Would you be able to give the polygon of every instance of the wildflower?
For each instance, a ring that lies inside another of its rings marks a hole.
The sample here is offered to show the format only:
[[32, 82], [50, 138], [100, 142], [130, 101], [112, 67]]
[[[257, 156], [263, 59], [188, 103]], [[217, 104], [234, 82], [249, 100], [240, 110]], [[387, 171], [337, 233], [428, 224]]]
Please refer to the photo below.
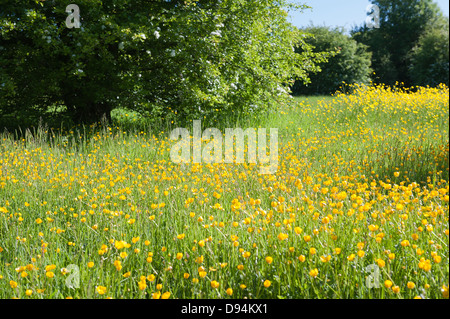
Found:
[[269, 264], [271, 264], [273, 262], [273, 258], [269, 256], [265, 258], [265, 261]]
[[383, 268], [385, 265], [385, 261], [381, 259], [379, 259], [376, 261], [379, 267]]
[[139, 289], [141, 290], [145, 290], [147, 286], [147, 285], [145, 281], [139, 281], [138, 284]]
[[282, 241], [288, 238], [288, 234], [281, 233], [278, 235], [278, 239], [281, 241]]
[[441, 288], [442, 296], [447, 299], [449, 298], [449, 287], [447, 285], [443, 285]]
[[120, 271], [122, 268], [121, 261], [119, 260], [115, 260], [114, 263], [114, 265], [117, 271]]
[[216, 281], [211, 281], [211, 287], [215, 289], [219, 287], [219, 283]]
[[124, 248], [126, 243], [127, 242], [121, 241], [115, 241], [114, 246], [115, 244], [115, 248], [119, 250]]
[[52, 270], [56, 269], [56, 265], [49, 265], [45, 267], [45, 269], [47, 272]]
[[203, 263], [204, 259], [203, 255], [201, 255], [201, 256], [196, 258], [195, 262], [200, 264]]
[[153, 299], [160, 299], [161, 295], [162, 294], [158, 291], [151, 294], [152, 298]]
[[410, 244], [408, 240], [404, 240], [401, 242], [401, 246], [405, 247], [410, 246]]
[[233, 289], [232, 288], [228, 288], [226, 291], [227, 295], [232, 296], [233, 292]]
[[101, 295], [105, 294], [107, 292], [107, 288], [103, 286], [98, 286], [96, 289], [97, 293]]
[[270, 287], [271, 283], [271, 281], [267, 280], [265, 280], [264, 283], [264, 287], [266, 288]]
[[421, 258], [419, 262], [419, 268], [427, 272], [429, 272], [431, 269], [431, 263], [429, 259], [425, 260], [424, 258]]

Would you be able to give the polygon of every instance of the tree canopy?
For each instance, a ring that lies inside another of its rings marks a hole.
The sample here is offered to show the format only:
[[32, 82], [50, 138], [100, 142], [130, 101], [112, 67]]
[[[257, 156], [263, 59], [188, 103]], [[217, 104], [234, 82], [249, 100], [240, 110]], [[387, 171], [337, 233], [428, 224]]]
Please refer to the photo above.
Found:
[[411, 62], [409, 70], [412, 84], [418, 86], [424, 86], [428, 85], [434, 87], [442, 83], [449, 85], [449, 33], [448, 18], [443, 26], [430, 26], [420, 37], [416, 46], [411, 51], [409, 57]]
[[409, 70], [411, 62], [410, 59], [410, 52], [417, 44], [421, 35], [431, 25], [442, 23], [443, 15], [437, 4], [432, 0], [371, 0], [371, 3], [379, 7], [380, 17], [380, 24], [379, 28], [370, 28], [365, 24], [352, 30], [352, 36], [359, 42], [367, 45], [373, 54], [372, 65], [375, 73], [374, 82], [390, 85], [395, 85], [396, 82], [402, 83], [406, 86], [412, 86], [412, 81]]
[[[313, 36], [307, 38], [306, 42], [314, 47], [314, 52], [330, 52], [333, 56], [328, 58], [327, 62], [319, 64], [321, 71], [310, 75], [311, 83], [306, 85], [300, 81], [296, 82], [292, 90], [294, 94], [312, 95], [319, 94], [331, 94], [340, 89], [344, 82], [348, 84], [369, 84], [371, 72], [371, 55], [367, 50], [366, 46], [357, 42], [353, 39], [344, 33], [342, 29], [337, 28], [331, 29], [327, 27], [320, 26], [316, 27], [312, 26], [301, 30]], [[302, 48], [297, 49], [300, 53]]]
[[[289, 87], [295, 78], [307, 82], [309, 73], [317, 70], [316, 63], [323, 61], [327, 54], [313, 52], [301, 32], [287, 21], [287, 9], [302, 8], [284, 0], [214, 0], [210, 1], [188, 0], [131, 1], [127, 0], [5, 0], [0, 15], [0, 113], [17, 112], [29, 109], [45, 112], [51, 106], [58, 105], [77, 122], [97, 122], [103, 114], [109, 115], [112, 109], [119, 107], [129, 108], [151, 116], [167, 116], [171, 114], [187, 120], [202, 117], [207, 119], [263, 109], [289, 97]], [[68, 28], [66, 6], [73, 3], [80, 7], [81, 28]], [[295, 51], [294, 47], [302, 47], [301, 53]]]

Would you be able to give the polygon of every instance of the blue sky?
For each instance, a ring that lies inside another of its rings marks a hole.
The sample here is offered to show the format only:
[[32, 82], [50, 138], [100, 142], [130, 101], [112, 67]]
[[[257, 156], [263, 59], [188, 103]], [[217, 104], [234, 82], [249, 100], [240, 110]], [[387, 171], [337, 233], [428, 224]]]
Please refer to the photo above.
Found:
[[[337, 26], [344, 27], [347, 31], [351, 30], [354, 26], [358, 26], [363, 24], [367, 16], [366, 9], [370, 2], [367, 0], [304, 0], [298, 2], [303, 2], [314, 9], [308, 9], [301, 13], [298, 11], [290, 13], [291, 23], [298, 27], [309, 26], [311, 21], [315, 25]], [[449, 16], [449, 4], [448, 0], [435, 0], [443, 11], [444, 15]]]

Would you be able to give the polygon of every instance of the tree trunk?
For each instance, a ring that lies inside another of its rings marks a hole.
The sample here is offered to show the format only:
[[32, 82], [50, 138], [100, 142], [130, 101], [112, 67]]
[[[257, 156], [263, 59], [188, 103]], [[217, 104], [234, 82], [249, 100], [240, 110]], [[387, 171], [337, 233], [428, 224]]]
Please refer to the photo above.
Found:
[[75, 123], [80, 124], [90, 124], [104, 120], [108, 123], [111, 123], [111, 107], [109, 103], [103, 102], [98, 103], [92, 103], [88, 104], [83, 107], [75, 107], [72, 115], [72, 119]]

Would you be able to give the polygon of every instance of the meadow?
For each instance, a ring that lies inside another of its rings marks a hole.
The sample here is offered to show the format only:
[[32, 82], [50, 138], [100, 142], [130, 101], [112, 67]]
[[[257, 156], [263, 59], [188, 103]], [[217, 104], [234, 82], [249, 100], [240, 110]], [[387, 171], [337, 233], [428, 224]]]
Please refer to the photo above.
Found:
[[[449, 89], [445, 86], [407, 90], [357, 86], [352, 92], [328, 97], [296, 97], [264, 117], [245, 116], [236, 127], [279, 128], [279, 167], [274, 175], [259, 175], [259, 165], [225, 163], [175, 164], [170, 159], [169, 126], [164, 132], [141, 125], [144, 120], [135, 114], [119, 111], [114, 114], [115, 125], [100, 124], [69, 129], [41, 127], [23, 132], [22, 137], [8, 132], [0, 134], [0, 298], [239, 298], [257, 299], [262, 298], [366, 298], [433, 299], [448, 298], [449, 272]], [[80, 284], [72, 287], [66, 284], [68, 278], [74, 279], [76, 265]]]

